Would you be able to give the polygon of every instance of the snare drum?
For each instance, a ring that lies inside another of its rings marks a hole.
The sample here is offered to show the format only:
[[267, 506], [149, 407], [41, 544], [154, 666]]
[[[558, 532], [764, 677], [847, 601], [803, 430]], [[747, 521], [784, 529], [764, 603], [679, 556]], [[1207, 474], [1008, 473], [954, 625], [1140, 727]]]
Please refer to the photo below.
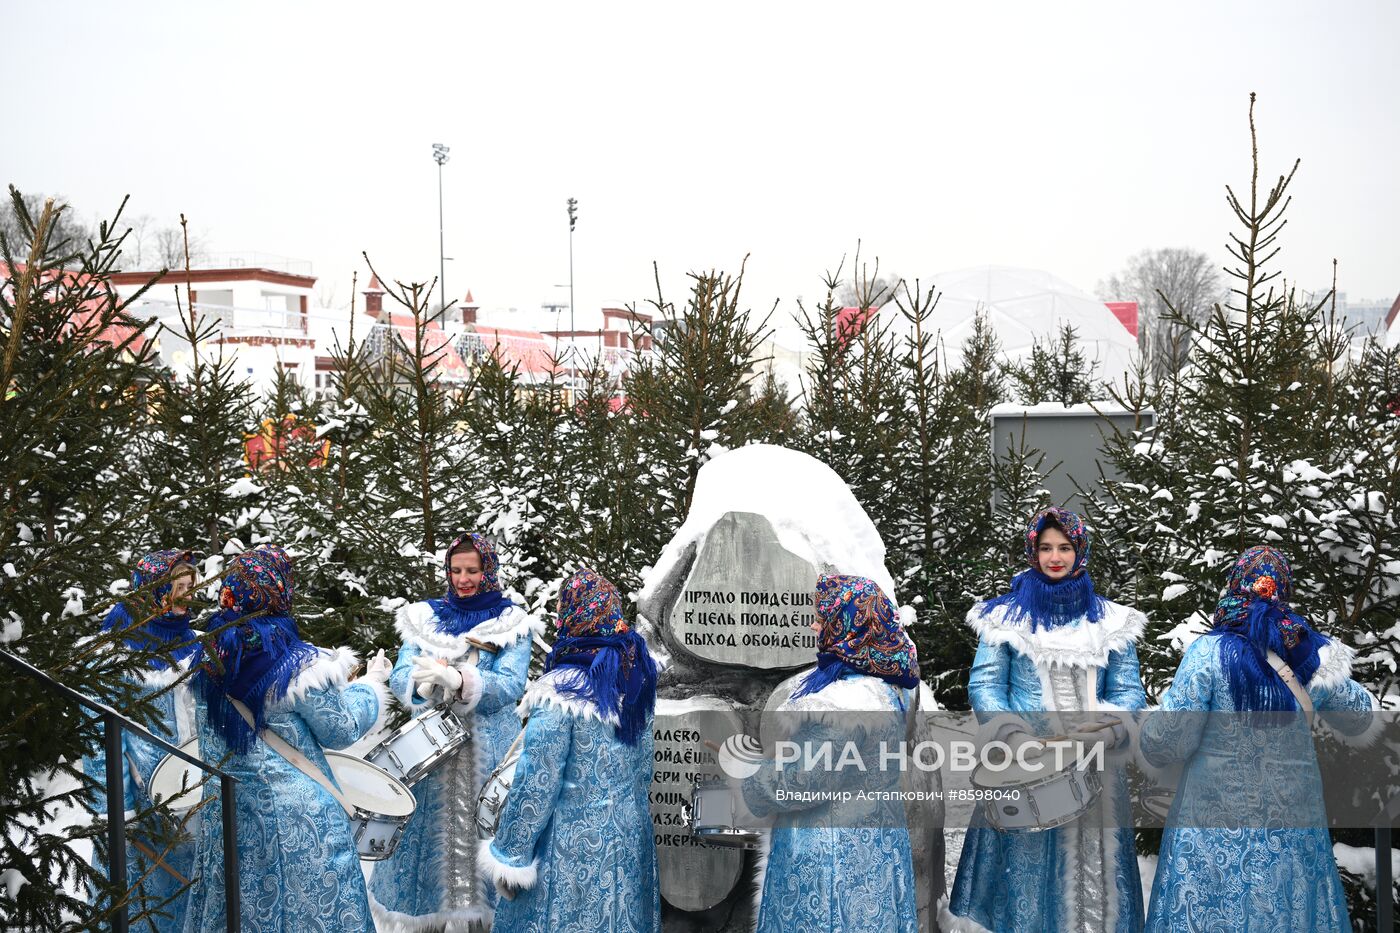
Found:
[[324, 754], [332, 774], [344, 797], [355, 810], [349, 817], [360, 860], [379, 861], [392, 855], [406, 824], [416, 808], [416, 800], [408, 787], [384, 770], [358, 758], [338, 752], [326, 750]]
[[[157, 765], [146, 789], [151, 800], [158, 804], [165, 804], [174, 816], [182, 820], [202, 800], [204, 772], [199, 768], [173, 755], [167, 755]], [[179, 746], [182, 751], [197, 758], [199, 750], [197, 738], [192, 738]]]
[[521, 754], [523, 743], [518, 737], [486, 782], [478, 799], [476, 818], [479, 838], [493, 838], [496, 834]]
[[974, 787], [989, 794], [982, 802], [983, 815], [994, 828], [1004, 833], [1027, 833], [1043, 831], [1073, 822], [1096, 801], [1101, 791], [1101, 781], [1097, 771], [1079, 768], [1077, 760], [1067, 762], [1063, 769], [1056, 770], [1047, 759], [1044, 767], [1037, 770], [1024, 770], [1014, 761], [1002, 771], [990, 771], [984, 763], [973, 774], [971, 782]]
[[364, 759], [378, 766], [403, 783], [411, 787], [446, 760], [461, 750], [470, 739], [470, 734], [456, 716], [445, 707], [437, 707], [415, 717], [396, 730], [367, 753]]
[[711, 845], [731, 848], [754, 849], [760, 845], [761, 834], [757, 829], [740, 827], [739, 814], [744, 811], [734, 790], [722, 780], [696, 781], [692, 786], [691, 804], [682, 806], [682, 814], [692, 835]]

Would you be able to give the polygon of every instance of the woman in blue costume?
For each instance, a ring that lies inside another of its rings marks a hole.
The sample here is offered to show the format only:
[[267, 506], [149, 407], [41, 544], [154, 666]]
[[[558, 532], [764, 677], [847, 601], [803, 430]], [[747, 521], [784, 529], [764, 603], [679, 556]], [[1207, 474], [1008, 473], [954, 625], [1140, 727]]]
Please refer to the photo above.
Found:
[[[274, 732], [330, 777], [322, 748], [345, 749], [373, 727], [387, 705], [388, 660], [376, 657], [363, 679], [347, 683], [358, 661], [350, 650], [325, 651], [302, 641], [292, 615], [293, 580], [291, 562], [280, 548], [260, 547], [234, 558], [223, 577], [218, 610], [207, 626], [218, 633], [196, 676], [197, 721], [201, 758], [221, 765], [237, 779], [236, 808], [241, 929], [263, 933], [360, 933], [374, 928], [359, 859], [346, 812], [323, 787], [290, 763], [263, 740], [264, 730]], [[206, 788], [207, 804], [199, 832], [194, 885], [185, 927], [186, 933], [225, 929], [221, 808], [216, 786]], [[250, 728], [234, 700], [244, 707], [254, 723]]]
[[[1253, 547], [1238, 557], [1215, 613], [1212, 631], [1190, 643], [1161, 706], [1165, 712], [1147, 716], [1140, 735], [1140, 751], [1152, 767], [1185, 766], [1163, 837], [1146, 926], [1152, 933], [1300, 930], [1342, 933], [1352, 929], [1322, 806], [1322, 788], [1309, 728], [1285, 679], [1292, 681], [1332, 729], [1363, 744], [1378, 735], [1375, 699], [1350, 677], [1352, 653], [1348, 647], [1315, 631], [1290, 606], [1293, 579], [1287, 559], [1272, 547]], [[1266, 716], [1203, 715], [1207, 712], [1259, 711]]]
[[446, 703], [471, 734], [471, 744], [416, 783], [413, 788], [418, 805], [392, 858], [376, 864], [370, 886], [374, 914], [382, 931], [464, 931], [490, 923], [495, 889], [481, 890], [475, 864], [478, 842], [475, 818], [479, 791], [521, 730], [516, 708], [525, 691], [533, 636], [544, 629], [542, 623], [511, 602], [500, 589], [498, 554], [483, 534], [460, 535], [448, 549], [444, 568], [447, 586], [446, 595], [411, 604], [399, 611], [395, 625], [403, 642], [390, 681], [391, 690], [418, 715]]
[[497, 903], [494, 933], [637, 933], [660, 930], [658, 873], [648, 795], [653, 773], [653, 720], [657, 667], [643, 638], [624, 621], [621, 599], [612, 584], [592, 570], [581, 569], [564, 581], [559, 601], [558, 637], [546, 661], [544, 674], [527, 691], [520, 708], [529, 715], [521, 756], [495, 839], [481, 841], [479, 862], [485, 875], [503, 896]]
[[[189, 659], [198, 648], [189, 610], [188, 595], [196, 575], [192, 551], [162, 549], [140, 558], [131, 576], [132, 599], [144, 602], [134, 614], [123, 602], [113, 607], [102, 624], [103, 631], [116, 633], [129, 651], [147, 656], [147, 667], [131, 686], [152, 706], [157, 718], [146, 723], [154, 734], [178, 745], [194, 736], [194, 703], [187, 682]], [[162, 821], [156, 826], [128, 825], [128, 888], [134, 887], [144, 873], [139, 892], [133, 894], [132, 914], [150, 909], [150, 924], [160, 933], [182, 930], [187, 896], [180, 878], [190, 878], [195, 849], [189, 833], [197, 823], [197, 815], [186, 827]], [[128, 818], [153, 806], [147, 788], [164, 751], [123, 729], [122, 740], [125, 802]], [[96, 812], [105, 815], [105, 750], [100, 745], [96, 754], [84, 760], [84, 772], [97, 783]]]
[[[1032, 738], [1112, 723], [1110, 748], [1128, 745], [1128, 729], [1109, 711], [1138, 710], [1146, 705], [1135, 647], [1146, 621], [1141, 613], [1097, 596], [1087, 570], [1091, 542], [1081, 517], [1067, 510], [1053, 507], [1035, 514], [1027, 525], [1025, 552], [1028, 568], [1013, 578], [1009, 593], [972, 607], [967, 621], [980, 638], [969, 681], [969, 701], [983, 724], [980, 738], [1018, 744]], [[1143, 927], [1143, 905], [1125, 773], [1112, 756], [1102, 778], [1104, 786], [1093, 813], [1058, 827], [1034, 833], [1008, 834], [989, 827], [979, 810], [969, 827], [950, 900], [939, 912], [943, 931], [1009, 933], [1032, 930], [1056, 933], [1134, 933]]]
[[[783, 933], [794, 930], [827, 930], [845, 933], [912, 933], [918, 929], [917, 900], [909, 836], [902, 803], [878, 804], [804, 800], [800, 793], [859, 789], [839, 786], [854, 775], [857, 785], [868, 789], [876, 778], [866, 771], [787, 767], [781, 770], [767, 763], [741, 784], [745, 803], [756, 817], [777, 813], [761, 880], [757, 927], [758, 933]], [[829, 740], [840, 753], [848, 740], [856, 741], [866, 769], [874, 770], [881, 759], [880, 744], [896, 748], [905, 736], [905, 716], [920, 684], [916, 649], [899, 624], [892, 603], [872, 580], [855, 576], [827, 574], [819, 579], [816, 591], [818, 666], [801, 681], [778, 711], [802, 723], [791, 730], [790, 740], [819, 747]], [[890, 771], [891, 789], [898, 790], [898, 773]], [[828, 715], [863, 713], [860, 719]]]

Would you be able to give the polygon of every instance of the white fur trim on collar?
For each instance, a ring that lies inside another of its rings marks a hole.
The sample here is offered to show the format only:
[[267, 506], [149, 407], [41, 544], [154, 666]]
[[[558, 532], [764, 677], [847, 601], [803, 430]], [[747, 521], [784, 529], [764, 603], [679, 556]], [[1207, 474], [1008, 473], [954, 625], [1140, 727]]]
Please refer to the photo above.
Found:
[[347, 683], [349, 675], [360, 663], [356, 653], [347, 647], [339, 647], [333, 650], [318, 648], [318, 656], [300, 670], [292, 679], [284, 697], [277, 701], [276, 706], [291, 706], [312, 690], [333, 686], [342, 686]]
[[469, 632], [459, 635], [449, 635], [438, 630], [436, 615], [428, 602], [420, 601], [400, 608], [396, 614], [395, 629], [404, 641], [446, 659], [453, 659], [465, 655], [471, 648], [471, 640], [487, 643], [500, 648], [509, 646], [523, 636], [543, 633], [545, 627], [543, 622], [516, 606], [510, 607], [494, 618], [478, 624]]
[[835, 681], [819, 691], [795, 699], [789, 698], [778, 708], [782, 711], [821, 712], [864, 711], [886, 711], [896, 709], [889, 693], [889, 684], [878, 678], [862, 674], [853, 676], [847, 676]]
[[137, 679], [147, 688], [152, 690], [165, 688], [187, 677], [189, 673], [189, 663], [192, 657], [188, 657], [177, 662], [175, 666], [161, 669], [146, 669], [138, 674]]
[[1328, 636], [1327, 643], [1319, 649], [1319, 665], [1307, 685], [1309, 689], [1331, 689], [1337, 687], [1350, 678], [1354, 656], [1354, 651], [1347, 645]]
[[593, 719], [615, 727], [619, 725], [618, 715], [611, 713], [605, 716], [594, 703], [559, 691], [557, 685], [558, 679], [568, 671], [564, 669], [556, 669], [543, 675], [528, 686], [517, 708], [517, 714], [524, 719], [536, 706], [553, 706], [573, 717], [583, 719]]
[[1006, 609], [1002, 606], [994, 607], [984, 615], [976, 605], [967, 615], [966, 622], [982, 640], [990, 644], [1007, 644], [1028, 657], [1038, 666], [1105, 667], [1111, 652], [1126, 648], [1139, 638], [1146, 624], [1146, 618], [1140, 611], [1105, 600], [1104, 616], [1097, 623], [1082, 619], [1075, 623], [1048, 629], [1031, 630], [1029, 623], [1023, 621], [1009, 622], [1005, 619]]

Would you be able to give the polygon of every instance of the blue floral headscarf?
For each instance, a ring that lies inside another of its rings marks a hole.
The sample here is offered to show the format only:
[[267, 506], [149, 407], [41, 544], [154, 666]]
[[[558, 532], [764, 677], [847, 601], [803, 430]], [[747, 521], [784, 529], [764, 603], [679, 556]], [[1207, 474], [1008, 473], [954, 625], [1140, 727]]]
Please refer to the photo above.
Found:
[[[982, 615], [999, 606], [1005, 607], [1005, 620], [1012, 622], [1027, 620], [1033, 632], [1039, 628], [1052, 628], [1075, 622], [1082, 618], [1094, 623], [1103, 617], [1103, 599], [1096, 594], [1088, 569], [1091, 546], [1087, 526], [1078, 514], [1063, 508], [1053, 507], [1034, 513], [1026, 526], [1024, 554], [1028, 568], [1013, 578], [1008, 592], [980, 604]], [[1040, 570], [1038, 550], [1039, 538], [1048, 527], [1063, 531], [1074, 547], [1076, 556], [1069, 574], [1053, 581]]]
[[1266, 659], [1270, 649], [1288, 664], [1301, 684], [1308, 684], [1320, 664], [1319, 650], [1329, 641], [1310, 627], [1304, 618], [1290, 608], [1293, 586], [1291, 567], [1283, 554], [1270, 546], [1255, 546], [1242, 553], [1231, 568], [1225, 592], [1217, 605], [1210, 634], [1221, 638], [1222, 661], [1228, 673], [1232, 697], [1237, 710], [1290, 711], [1298, 709], [1296, 699]]
[[[224, 575], [219, 597], [220, 610], [211, 618], [210, 629], [219, 629], [211, 655], [206, 656], [198, 678], [212, 724], [233, 750], [242, 754], [250, 749], [257, 733], [266, 727], [266, 705], [285, 696], [294, 677], [317, 656], [317, 649], [303, 641], [290, 613], [294, 588], [292, 563], [285, 551], [276, 546], [262, 546], [235, 557]], [[254, 723], [251, 729], [231, 703], [229, 698], [240, 700], [253, 713]]]
[[898, 622], [893, 605], [876, 583], [866, 578], [848, 575], [826, 574], [819, 579], [816, 589], [816, 615], [821, 624], [818, 640], [818, 668], [806, 676], [790, 697], [795, 698], [819, 691], [849, 673], [866, 674], [904, 688], [915, 688], [920, 681], [916, 648]]
[[654, 710], [657, 668], [644, 639], [629, 626], [624, 617], [621, 599], [615, 587], [602, 576], [585, 567], [564, 580], [559, 598], [558, 637], [545, 661], [544, 672], [560, 669], [564, 671], [554, 682], [559, 692], [590, 701], [605, 717], [618, 717], [617, 735], [626, 744], [635, 745]]
[[[168, 603], [177, 569], [186, 568], [194, 575], [194, 553], [186, 549], [167, 549], [146, 554], [138, 562], [131, 575], [132, 600], [147, 603], [136, 610], [140, 617], [150, 617], [140, 624], [124, 601], [117, 603], [106, 615], [102, 624], [103, 631], [123, 631], [126, 646], [133, 651], [152, 652], [173, 644], [167, 655], [179, 664], [199, 649], [191, 624], [191, 617], [187, 608], [177, 610]], [[152, 655], [146, 663], [151, 670], [166, 670], [170, 666], [166, 657]]]
[[[468, 632], [481, 623], [495, 618], [514, 605], [502, 592], [499, 577], [499, 561], [496, 549], [484, 535], [473, 532], [459, 535], [447, 549], [444, 567], [447, 584], [445, 597], [426, 600], [433, 609], [439, 630], [448, 635], [460, 635]], [[467, 597], [459, 597], [452, 588], [450, 567], [453, 554], [475, 550], [481, 558], [483, 574], [477, 593]]]

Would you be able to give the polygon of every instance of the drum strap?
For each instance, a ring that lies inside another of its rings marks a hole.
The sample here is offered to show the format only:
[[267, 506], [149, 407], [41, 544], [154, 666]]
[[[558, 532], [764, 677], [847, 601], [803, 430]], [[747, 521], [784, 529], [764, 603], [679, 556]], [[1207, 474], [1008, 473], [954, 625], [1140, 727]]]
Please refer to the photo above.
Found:
[[[355, 808], [329, 778], [312, 762], [302, 753], [269, 728], [266, 728], [258, 735], [269, 747], [296, 768], [327, 791], [345, 811], [349, 816], [354, 817]], [[254, 718], [250, 710], [241, 701], [229, 696], [229, 700], [250, 728], [254, 727]]]
[[1302, 688], [1292, 670], [1282, 658], [1272, 651], [1267, 651], [1267, 658], [1268, 662], [1290, 690], [1298, 704], [1299, 709], [1306, 714], [1314, 713], [1314, 707], [1309, 694]]

